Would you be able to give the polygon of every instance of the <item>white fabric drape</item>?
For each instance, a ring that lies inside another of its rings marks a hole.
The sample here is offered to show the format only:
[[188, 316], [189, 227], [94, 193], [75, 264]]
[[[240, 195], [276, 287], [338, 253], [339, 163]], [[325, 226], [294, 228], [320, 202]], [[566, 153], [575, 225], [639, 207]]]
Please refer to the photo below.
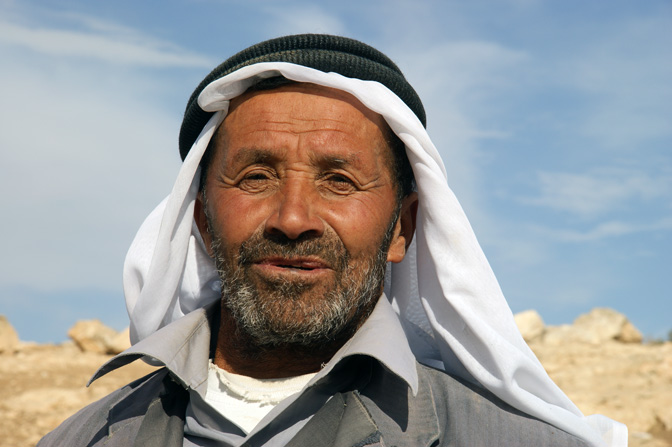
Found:
[[627, 429], [622, 425], [600, 415], [585, 417], [552, 381], [520, 335], [508, 305], [457, 199], [448, 185], [445, 168], [438, 152], [417, 117], [396, 95], [380, 83], [349, 78], [289, 63], [267, 62], [244, 67], [209, 84], [198, 97], [198, 104], [206, 111], [215, 112], [193, 145], [183, 164], [171, 193], [150, 215], [142, 225], [129, 251], [124, 268], [124, 287], [131, 324], [131, 341], [136, 342], [174, 320], [219, 298], [219, 284], [212, 260], [207, 254], [193, 219], [193, 209], [199, 182], [198, 165], [212, 135], [227, 113], [229, 100], [239, 95], [260, 79], [280, 75], [292, 80], [317, 84], [349, 92], [368, 108], [382, 115], [403, 142], [416, 178], [419, 200], [417, 231], [406, 260], [389, 268], [385, 292], [402, 319], [410, 345], [419, 360], [481, 385], [514, 407], [588, 441], [592, 446], [627, 446]]

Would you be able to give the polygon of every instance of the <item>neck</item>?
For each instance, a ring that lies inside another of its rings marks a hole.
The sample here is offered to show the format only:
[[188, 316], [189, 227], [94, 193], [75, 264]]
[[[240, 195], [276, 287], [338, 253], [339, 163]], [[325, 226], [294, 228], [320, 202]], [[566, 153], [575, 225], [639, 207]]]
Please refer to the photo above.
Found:
[[346, 339], [339, 339], [332, 342], [313, 347], [308, 347], [291, 345], [267, 346], [257, 346], [251, 338], [238, 326], [224, 306], [222, 306], [221, 318], [214, 361], [217, 366], [229, 372], [254, 378], [260, 379], [292, 377], [319, 371], [345, 343]]

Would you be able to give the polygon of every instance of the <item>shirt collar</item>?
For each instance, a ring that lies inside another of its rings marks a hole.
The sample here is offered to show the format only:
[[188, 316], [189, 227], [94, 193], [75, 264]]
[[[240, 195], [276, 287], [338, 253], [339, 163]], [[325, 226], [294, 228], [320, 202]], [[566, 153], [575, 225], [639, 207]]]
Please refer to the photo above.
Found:
[[315, 382], [328, 373], [344, 358], [354, 355], [366, 355], [374, 358], [395, 374], [404, 380], [411, 388], [415, 396], [418, 386], [418, 380], [415, 357], [412, 352], [398, 316], [394, 311], [386, 296], [383, 294], [369, 317], [351, 339], [347, 341], [324, 368], [311, 382]]
[[[186, 386], [204, 396], [207, 385], [208, 363], [210, 357], [211, 323], [213, 314], [218, 305], [198, 309], [162, 328], [105, 363], [90, 379], [89, 384], [111, 371], [140, 358], [151, 364], [165, 366]], [[327, 375], [341, 360], [354, 355], [364, 355], [376, 359], [388, 369], [406, 382], [416, 395], [418, 387], [418, 379], [414, 356], [398, 317], [384, 294], [368, 318], [351, 339], [347, 341], [328, 363], [310, 382], [309, 386]]]

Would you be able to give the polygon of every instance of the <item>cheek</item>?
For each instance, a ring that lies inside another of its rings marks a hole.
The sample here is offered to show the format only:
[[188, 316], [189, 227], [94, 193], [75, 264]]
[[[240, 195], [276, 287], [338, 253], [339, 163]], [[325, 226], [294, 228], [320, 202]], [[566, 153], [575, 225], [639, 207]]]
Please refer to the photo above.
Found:
[[356, 257], [361, 254], [369, 256], [372, 250], [377, 250], [384, 234], [387, 229], [394, 210], [389, 204], [389, 199], [378, 197], [370, 200], [354, 200], [337, 207], [330, 207], [326, 221], [334, 230], [351, 254]]
[[246, 240], [256, 232], [263, 223], [265, 218], [268, 214], [265, 204], [242, 196], [239, 192], [233, 192], [231, 193], [215, 194], [216, 198], [211, 201], [210, 206], [213, 211], [217, 227], [218, 234], [225, 244], [239, 244]]

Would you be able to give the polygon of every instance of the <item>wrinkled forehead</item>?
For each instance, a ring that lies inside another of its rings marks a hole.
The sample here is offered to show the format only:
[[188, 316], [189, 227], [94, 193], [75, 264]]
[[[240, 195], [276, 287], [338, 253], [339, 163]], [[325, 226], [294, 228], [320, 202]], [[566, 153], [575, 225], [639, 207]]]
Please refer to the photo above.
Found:
[[[338, 89], [305, 82], [296, 82], [287, 80], [276, 86], [270, 88], [257, 84], [252, 87], [242, 94], [230, 100], [226, 121], [230, 116], [234, 115], [242, 103], [259, 102], [273, 103], [273, 97], [280, 101], [282, 96], [291, 96], [290, 105], [305, 109], [304, 115], [316, 117], [323, 112], [331, 112], [337, 119], [341, 115], [349, 114], [351, 119], [351, 125], [360, 126], [366, 122], [372, 123], [381, 129], [386, 135], [390, 128], [382, 116], [367, 107], [353, 95], [345, 91]], [[277, 109], [268, 108], [268, 114], [278, 114]]]
[[219, 127], [210, 150], [228, 152], [227, 147], [237, 152], [237, 148], [242, 148], [249, 152], [273, 146], [287, 137], [286, 141], [304, 140], [304, 148], [312, 146], [322, 154], [335, 160], [380, 159], [384, 162], [390, 162], [389, 139], [391, 132], [384, 118], [365, 106], [351, 94], [341, 90], [309, 83], [285, 83], [272, 89], [250, 89], [241, 95], [231, 99], [227, 115]]

